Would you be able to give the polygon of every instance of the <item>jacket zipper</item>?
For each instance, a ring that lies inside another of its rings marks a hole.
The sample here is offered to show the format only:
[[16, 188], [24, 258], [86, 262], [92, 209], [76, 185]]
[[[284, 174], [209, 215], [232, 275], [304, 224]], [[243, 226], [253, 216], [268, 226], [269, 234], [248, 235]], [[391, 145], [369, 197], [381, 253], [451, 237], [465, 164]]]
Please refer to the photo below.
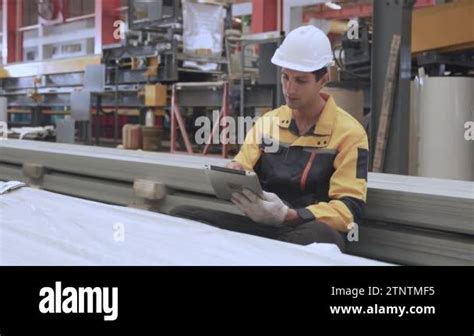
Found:
[[314, 160], [316, 156], [316, 151], [315, 151], [313, 152], [312, 152], [310, 157], [303, 171], [300, 182], [300, 187], [301, 191], [304, 191], [306, 189], [306, 185], [310, 170], [312, 166]]

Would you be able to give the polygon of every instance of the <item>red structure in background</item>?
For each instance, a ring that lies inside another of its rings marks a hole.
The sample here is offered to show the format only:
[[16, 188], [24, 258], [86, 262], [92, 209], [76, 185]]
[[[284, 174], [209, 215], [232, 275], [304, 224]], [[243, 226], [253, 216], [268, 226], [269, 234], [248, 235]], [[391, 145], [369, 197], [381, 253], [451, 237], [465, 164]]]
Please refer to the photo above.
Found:
[[4, 19], [7, 21], [3, 23], [3, 30], [4, 34], [3, 43], [4, 43], [3, 52], [7, 55], [4, 55], [4, 59], [7, 63], [20, 62], [23, 58], [22, 51], [23, 53], [22, 33], [17, 30], [22, 24], [22, 1], [18, 0], [3, 0]]
[[[314, 9], [308, 10], [303, 14], [303, 22], [307, 22], [310, 18], [325, 19], [329, 20], [334, 19], [347, 19], [359, 17], [359, 18], [370, 17], [372, 16], [373, 9], [371, 4], [349, 4], [341, 3], [342, 9], [340, 10], [334, 10], [330, 9], [323, 4], [313, 6]], [[417, 8], [431, 6], [436, 5], [436, 0], [417, 0], [414, 7]]]
[[121, 19], [118, 9], [121, 5], [121, 0], [102, 0], [102, 13], [100, 13], [102, 16], [102, 30], [101, 28], [102, 34], [102, 45], [114, 44], [120, 41], [114, 38], [114, 31], [118, 29], [118, 27], [113, 25], [115, 22]]
[[277, 31], [277, 4], [279, 0], [252, 0], [252, 18], [251, 29], [252, 33], [258, 33], [272, 31]]
[[[101, 13], [95, 13], [101, 15], [100, 21], [101, 23], [101, 46], [118, 43], [120, 40], [114, 38], [114, 33], [119, 27], [113, 24], [117, 21], [121, 19], [120, 14], [118, 10], [121, 6], [121, 0], [101, 0], [102, 4], [102, 9]], [[105, 125], [104, 134], [100, 134], [107, 138], [113, 138], [114, 119], [114, 115], [101, 116], [101, 125]], [[118, 129], [121, 130], [125, 124], [127, 124], [132, 117], [124, 116], [118, 116]], [[117, 135], [119, 140], [122, 136], [122, 132], [119, 131]], [[156, 124], [162, 121], [158, 118], [157, 118]]]
[[[278, 13], [278, 3], [282, 4], [282, 0], [252, 0], [252, 9], [251, 32], [254, 34], [274, 31], [281, 30], [282, 12]], [[251, 47], [255, 49], [253, 50], [258, 50], [259, 46], [255, 45]], [[280, 21], [278, 21], [278, 14], [280, 14]]]
[[[23, 41], [22, 32], [18, 30], [23, 26], [22, 17], [23, 19], [23, 1], [19, 0], [2, 0], [0, 3], [3, 8], [4, 16], [3, 30], [4, 34], [3, 39], [3, 61], [7, 63], [23, 62]], [[120, 14], [118, 10], [121, 6], [121, 0], [98, 0], [95, 7], [101, 11], [95, 14], [101, 16], [95, 21], [100, 23], [100, 27], [97, 28], [100, 35], [101, 45], [113, 44], [120, 41], [114, 38], [114, 31], [119, 28], [113, 23], [121, 19]], [[59, 11], [61, 10], [63, 21], [70, 17], [69, 8], [69, 4], [71, 0], [52, 0], [55, 10], [54, 18], [58, 16]]]

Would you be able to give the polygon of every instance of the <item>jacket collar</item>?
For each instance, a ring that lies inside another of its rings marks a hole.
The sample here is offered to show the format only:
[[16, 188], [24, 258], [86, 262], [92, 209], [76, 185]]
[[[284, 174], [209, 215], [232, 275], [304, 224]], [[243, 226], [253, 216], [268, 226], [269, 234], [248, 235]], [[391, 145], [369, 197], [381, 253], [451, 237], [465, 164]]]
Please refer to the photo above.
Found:
[[[331, 135], [334, 125], [337, 110], [337, 106], [332, 96], [320, 92], [321, 97], [327, 101], [316, 124], [316, 126], [313, 132], [316, 135]], [[285, 128], [289, 128], [290, 124], [292, 120], [292, 110], [285, 104], [276, 116], [279, 117], [279, 126]]]

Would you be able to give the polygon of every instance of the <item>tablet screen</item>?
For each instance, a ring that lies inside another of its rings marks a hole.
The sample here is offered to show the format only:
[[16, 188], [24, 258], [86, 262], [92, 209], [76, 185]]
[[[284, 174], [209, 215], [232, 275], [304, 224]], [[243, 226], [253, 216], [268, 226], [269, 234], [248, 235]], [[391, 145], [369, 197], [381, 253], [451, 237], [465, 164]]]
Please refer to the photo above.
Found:
[[250, 190], [258, 195], [262, 195], [262, 189], [258, 177], [254, 172], [231, 169], [223, 167], [209, 165], [204, 168], [209, 181], [212, 186], [217, 197], [226, 200], [230, 200], [233, 192], [242, 192], [244, 188]]

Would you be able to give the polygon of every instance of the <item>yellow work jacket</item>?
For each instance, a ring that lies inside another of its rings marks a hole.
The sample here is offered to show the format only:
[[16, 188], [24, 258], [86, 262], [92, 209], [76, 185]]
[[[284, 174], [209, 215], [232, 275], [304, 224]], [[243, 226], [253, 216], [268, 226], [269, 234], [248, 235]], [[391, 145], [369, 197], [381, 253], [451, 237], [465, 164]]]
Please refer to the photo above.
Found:
[[275, 193], [295, 210], [304, 221], [318, 220], [327, 224], [341, 232], [347, 232], [351, 227], [351, 223], [360, 221], [364, 211], [367, 191], [368, 154], [368, 141], [366, 132], [360, 123], [345, 111], [338, 107], [331, 96], [320, 94], [327, 101], [315, 126], [304, 135], [300, 135], [295, 122], [292, 117], [292, 110], [285, 105], [269, 112], [259, 118], [246, 136], [245, 141], [234, 160], [242, 164], [246, 170], [256, 171], [264, 190]]

